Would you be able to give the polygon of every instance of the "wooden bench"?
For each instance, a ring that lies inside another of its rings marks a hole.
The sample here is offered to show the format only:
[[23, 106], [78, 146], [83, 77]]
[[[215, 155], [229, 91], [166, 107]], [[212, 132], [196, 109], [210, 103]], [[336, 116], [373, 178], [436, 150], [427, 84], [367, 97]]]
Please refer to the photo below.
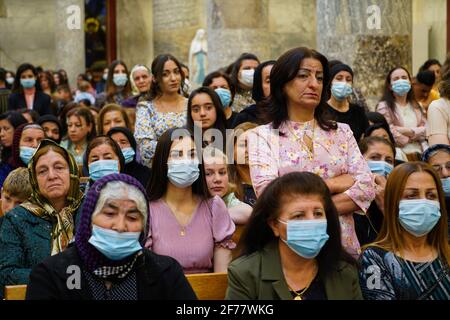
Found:
[[13, 285], [9, 286], [5, 286], [4, 293], [4, 299], [7, 300], [25, 300], [26, 295], [27, 285]]
[[186, 277], [198, 298], [200, 300], [224, 300], [227, 287], [227, 272], [222, 272], [220, 273], [210, 273], [190, 274], [186, 274]]
[[242, 233], [245, 227], [245, 225], [236, 225], [236, 228], [234, 233], [232, 237], [232, 239], [236, 244], [236, 248], [232, 250], [232, 258], [235, 259], [238, 255], [241, 250], [240, 251], [240, 246], [238, 246]]
[[[197, 296], [201, 300], [224, 300], [227, 287], [227, 273], [223, 272], [221, 273], [209, 273], [191, 274], [187, 274], [186, 277]], [[8, 286], [5, 286], [4, 293], [4, 300], [25, 300], [26, 295], [27, 285], [12, 285]]]

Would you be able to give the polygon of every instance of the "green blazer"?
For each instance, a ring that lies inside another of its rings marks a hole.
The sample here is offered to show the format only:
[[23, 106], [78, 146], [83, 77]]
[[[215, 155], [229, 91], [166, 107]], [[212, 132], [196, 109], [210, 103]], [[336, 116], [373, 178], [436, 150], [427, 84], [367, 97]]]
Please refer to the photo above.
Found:
[[[244, 256], [235, 260], [229, 265], [228, 272], [228, 287], [226, 293], [226, 300], [292, 300], [292, 296], [286, 283], [282, 269], [278, 244], [276, 241], [269, 244], [261, 251], [256, 252], [248, 256]], [[357, 269], [346, 262], [341, 262], [335, 273], [324, 279], [324, 286], [328, 300], [362, 300], [362, 295], [359, 282]]]

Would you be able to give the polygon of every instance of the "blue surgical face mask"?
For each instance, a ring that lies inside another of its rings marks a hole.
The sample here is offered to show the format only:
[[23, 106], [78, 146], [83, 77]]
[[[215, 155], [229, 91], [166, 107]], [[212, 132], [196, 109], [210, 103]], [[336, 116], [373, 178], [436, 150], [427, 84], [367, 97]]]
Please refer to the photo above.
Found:
[[410, 91], [411, 87], [409, 80], [402, 79], [398, 79], [400, 80], [397, 80], [392, 83], [392, 89], [396, 95], [397, 94], [399, 96], [404, 96]]
[[19, 153], [20, 158], [25, 165], [28, 165], [32, 157], [36, 151], [36, 148], [21, 146], [20, 149], [20, 155]]
[[118, 261], [130, 256], [143, 248], [138, 240], [142, 232], [118, 232], [110, 229], [106, 229], [93, 225], [92, 228], [92, 234], [88, 242], [110, 260]]
[[372, 173], [382, 176], [383, 176], [387, 177], [392, 171], [394, 167], [390, 164], [384, 161], [376, 161], [368, 160], [367, 163]]
[[439, 220], [441, 216], [439, 202], [425, 199], [414, 199], [412, 200], [401, 200], [399, 204], [399, 221], [403, 228], [414, 236], [419, 237], [426, 235], [432, 230]]
[[32, 78], [30, 79], [20, 79], [20, 82], [23, 88], [28, 89], [33, 88], [35, 86], [36, 80], [37, 79]]
[[200, 171], [199, 168], [199, 162], [196, 160], [175, 160], [168, 163], [168, 178], [170, 182], [174, 185], [179, 188], [185, 188], [190, 186], [198, 179]]
[[327, 231], [327, 219], [313, 220], [290, 220], [287, 222], [277, 219], [280, 222], [287, 225], [287, 240], [280, 239], [285, 243], [296, 253], [304, 258], [309, 259], [315, 258], [319, 254], [321, 249], [329, 238]]
[[122, 73], [118, 74], [114, 74], [113, 77], [113, 82], [115, 85], [120, 87], [125, 86], [128, 80], [127, 75]]
[[333, 82], [332, 84], [331, 91], [332, 95], [338, 100], [341, 101], [348, 97], [348, 96], [352, 94], [353, 90], [351, 85], [346, 82]]
[[121, 149], [123, 155], [125, 159], [125, 164], [127, 164], [133, 161], [135, 154], [135, 152], [133, 148], [132, 147], [129, 147]]
[[215, 91], [218, 95], [221, 101], [222, 105], [224, 109], [230, 105], [231, 99], [231, 92], [227, 89], [222, 88], [219, 88], [215, 89]]
[[450, 177], [448, 177], [444, 179], [441, 179], [443, 190], [445, 194], [446, 197], [450, 197]]
[[105, 176], [116, 173], [119, 173], [119, 164], [118, 160], [99, 160], [89, 164], [89, 177], [93, 180], [95, 181]]

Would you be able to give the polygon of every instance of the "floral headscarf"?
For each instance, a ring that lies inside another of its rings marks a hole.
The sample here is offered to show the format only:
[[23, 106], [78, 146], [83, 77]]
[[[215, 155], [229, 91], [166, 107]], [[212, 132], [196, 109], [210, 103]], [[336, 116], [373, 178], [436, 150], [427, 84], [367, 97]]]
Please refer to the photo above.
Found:
[[[79, 183], [78, 168], [72, 155], [65, 149], [53, 141], [48, 139], [42, 140], [28, 166], [30, 177], [30, 181], [32, 188], [32, 195], [28, 200], [20, 205], [32, 213], [36, 216], [52, 222], [51, 245], [51, 256], [64, 250], [73, 239], [75, 229], [73, 216], [78, 209], [83, 199], [83, 195], [79, 188]], [[49, 145], [53, 148], [62, 150], [68, 160], [70, 176], [70, 185], [68, 194], [66, 196], [66, 206], [58, 213], [55, 208], [51, 205], [50, 201], [41, 194], [37, 181], [36, 168], [37, 160], [35, 156], [39, 150]]]

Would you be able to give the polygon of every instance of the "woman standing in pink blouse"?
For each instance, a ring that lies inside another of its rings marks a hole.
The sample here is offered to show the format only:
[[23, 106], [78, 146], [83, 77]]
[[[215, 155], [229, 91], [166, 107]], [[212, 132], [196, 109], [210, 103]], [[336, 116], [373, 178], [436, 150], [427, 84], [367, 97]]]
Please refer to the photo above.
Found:
[[261, 194], [263, 190], [272, 180], [289, 172], [298, 171], [313, 172], [324, 179], [333, 196], [333, 200], [340, 216], [342, 239], [345, 249], [355, 257], [360, 253], [360, 246], [354, 230], [353, 212], [358, 211], [366, 212], [375, 196], [373, 178], [369, 168], [359, 150], [353, 134], [348, 125], [328, 120], [326, 112], [326, 95], [322, 92], [330, 80], [330, 74], [327, 60], [322, 54], [307, 48], [295, 48], [288, 51], [279, 58], [273, 68], [270, 76], [271, 94], [264, 107], [268, 124], [258, 127], [250, 132], [248, 136], [249, 159], [251, 179], [257, 195]]
[[407, 156], [409, 160], [420, 160], [420, 156], [424, 150], [428, 147], [426, 140], [426, 118], [424, 113], [419, 104], [415, 99], [413, 90], [411, 90], [411, 77], [408, 71], [401, 67], [397, 67], [390, 70], [385, 80], [383, 97], [376, 107], [376, 111], [382, 114], [386, 119], [390, 127], [392, 133], [395, 139], [396, 146], [400, 147]]
[[235, 226], [222, 199], [218, 196], [210, 197], [208, 194], [203, 165], [199, 162], [193, 138], [186, 130], [173, 128], [166, 131], [160, 138], [157, 144], [152, 164], [152, 177], [147, 191], [150, 202], [150, 234], [146, 243], [146, 247], [159, 254], [173, 257], [181, 264], [185, 273], [225, 272], [232, 257], [231, 252], [235, 245], [231, 238], [235, 230]]

